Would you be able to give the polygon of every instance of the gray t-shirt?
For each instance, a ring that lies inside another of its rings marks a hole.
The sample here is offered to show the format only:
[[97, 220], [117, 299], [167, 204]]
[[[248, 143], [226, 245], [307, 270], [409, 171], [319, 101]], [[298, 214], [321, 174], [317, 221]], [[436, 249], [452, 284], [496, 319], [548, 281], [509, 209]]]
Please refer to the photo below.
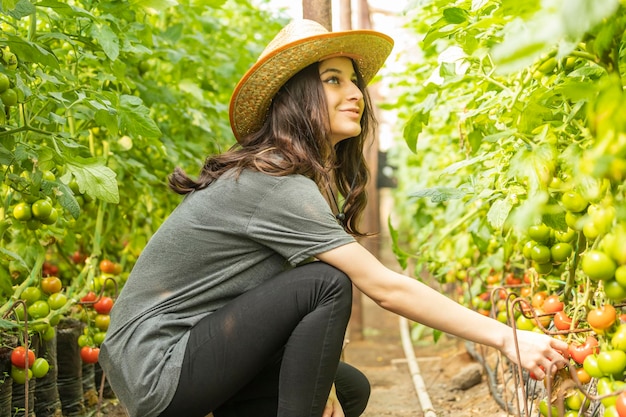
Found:
[[170, 403], [177, 385], [190, 327], [237, 296], [272, 278], [287, 267], [294, 266], [318, 254], [355, 241], [337, 222], [328, 204], [313, 181], [300, 175], [278, 177], [246, 170], [236, 180], [233, 174], [224, 176], [205, 189], [188, 194], [151, 238], [134, 267], [111, 312], [111, 324], [100, 352], [100, 361], [118, 398], [126, 407], [131, 417], [156, 417]]

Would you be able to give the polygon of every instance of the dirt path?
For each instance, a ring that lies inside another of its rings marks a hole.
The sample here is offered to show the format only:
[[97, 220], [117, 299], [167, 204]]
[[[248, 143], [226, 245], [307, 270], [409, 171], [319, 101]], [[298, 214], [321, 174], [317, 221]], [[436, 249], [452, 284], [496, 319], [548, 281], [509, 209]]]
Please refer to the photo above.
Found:
[[[389, 416], [394, 417], [420, 417], [424, 415], [417, 396], [401, 344], [399, 321], [397, 316], [382, 309], [364, 297], [363, 306], [364, 340], [350, 341], [345, 350], [345, 360], [358, 368], [367, 375], [372, 386], [372, 393], [369, 405], [363, 417]], [[429, 338], [414, 346], [418, 364], [429, 396], [438, 417], [501, 417], [506, 415], [491, 396], [485, 374], [479, 384], [466, 390], [454, 389], [452, 380], [460, 371], [477, 364], [467, 352], [464, 341], [444, 336], [435, 345]]]

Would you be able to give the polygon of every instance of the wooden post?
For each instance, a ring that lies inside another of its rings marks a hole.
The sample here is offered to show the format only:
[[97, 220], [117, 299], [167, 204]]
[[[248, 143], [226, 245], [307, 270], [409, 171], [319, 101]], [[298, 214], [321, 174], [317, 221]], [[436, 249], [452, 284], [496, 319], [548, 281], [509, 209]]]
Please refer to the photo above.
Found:
[[332, 4], [331, 0], [302, 0], [303, 10], [303, 18], [316, 21], [322, 25], [328, 30], [332, 31]]
[[340, 30], [348, 30], [352, 29], [352, 13], [351, 0], [340, 0], [339, 6], [340, 24]]

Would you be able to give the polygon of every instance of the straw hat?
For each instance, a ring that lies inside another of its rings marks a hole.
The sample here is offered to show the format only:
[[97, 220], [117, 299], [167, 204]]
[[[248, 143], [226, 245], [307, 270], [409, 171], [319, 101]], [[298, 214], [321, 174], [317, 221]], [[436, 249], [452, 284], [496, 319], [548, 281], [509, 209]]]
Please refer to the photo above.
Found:
[[374, 77], [392, 50], [393, 40], [386, 35], [372, 30], [357, 30], [330, 32], [317, 22], [303, 19], [291, 22], [280, 31], [264, 50], [257, 61], [245, 74], [236, 86], [230, 102], [230, 121], [233, 132], [238, 141], [247, 135], [256, 131], [261, 127], [266, 116], [272, 99], [285, 82], [298, 72], [309, 65], [329, 57], [344, 56], [354, 59], [366, 84]]

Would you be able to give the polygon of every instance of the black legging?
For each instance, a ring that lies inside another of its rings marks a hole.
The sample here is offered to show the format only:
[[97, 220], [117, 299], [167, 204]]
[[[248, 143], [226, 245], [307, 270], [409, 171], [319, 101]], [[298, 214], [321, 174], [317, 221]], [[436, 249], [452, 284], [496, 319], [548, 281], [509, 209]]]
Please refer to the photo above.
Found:
[[235, 299], [219, 310], [198, 322], [191, 331], [182, 368], [180, 381], [172, 401], [160, 417], [205, 417], [211, 410], [216, 417], [321, 417], [333, 381], [346, 417], [360, 417], [368, 401], [370, 389], [366, 377], [356, 369], [339, 362], [345, 331], [351, 312], [352, 284], [345, 274], [323, 262], [314, 262], [285, 272]]

